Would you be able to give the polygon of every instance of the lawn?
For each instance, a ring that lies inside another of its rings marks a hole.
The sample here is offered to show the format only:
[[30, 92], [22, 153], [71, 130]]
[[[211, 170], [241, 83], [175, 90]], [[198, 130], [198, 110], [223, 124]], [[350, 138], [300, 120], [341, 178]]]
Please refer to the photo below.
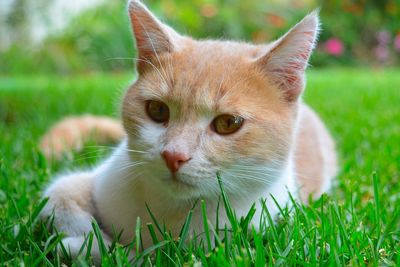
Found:
[[[158, 266], [190, 265], [201, 263], [205, 266], [261, 266], [268, 264], [284, 266], [293, 265], [362, 265], [375, 266], [380, 265], [399, 266], [400, 259], [400, 70], [384, 70], [329, 69], [309, 71], [305, 100], [319, 112], [334, 136], [340, 156], [341, 170], [330, 196], [324, 196], [307, 207], [297, 203], [291, 213], [284, 208], [277, 224], [265, 229], [262, 233], [247, 231], [246, 222], [232, 219], [232, 225], [218, 232], [219, 238], [213, 236], [208, 238], [216, 241], [218, 247], [209, 249], [209, 241], [196, 239], [184, 243], [164, 235], [165, 240], [138, 255], [138, 263], [152, 263]], [[41, 191], [57, 171], [93, 164], [106, 153], [89, 147], [84, 152], [62, 162], [49, 165], [37, 149], [38, 140], [50, 125], [66, 115], [88, 113], [118, 116], [118, 102], [125, 88], [133, 78], [131, 74], [92, 74], [76, 76], [46, 76], [0, 77], [0, 265], [12, 266], [59, 265], [63, 262], [71, 264], [69, 258], [61, 259], [55, 251], [61, 235], [47, 231], [42, 223], [37, 220], [37, 215], [41, 208], [40, 202]], [[125, 265], [127, 260], [125, 254], [126, 249], [117, 243], [104, 258], [104, 265]], [[73, 264], [87, 266], [88, 255], [84, 255]], [[229, 228], [233, 228], [231, 240], [224, 238]], [[158, 228], [154, 225], [142, 227], [142, 231]], [[182, 231], [181, 241], [185, 239], [186, 233]], [[190, 215], [185, 223], [190, 223]]]

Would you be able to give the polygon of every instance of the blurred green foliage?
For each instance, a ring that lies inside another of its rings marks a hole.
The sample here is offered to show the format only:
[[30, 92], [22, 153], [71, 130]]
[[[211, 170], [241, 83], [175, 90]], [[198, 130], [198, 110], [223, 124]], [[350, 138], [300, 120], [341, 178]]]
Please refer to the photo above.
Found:
[[[394, 65], [400, 61], [400, 0], [385, 0], [379, 1], [365, 0], [355, 1], [345, 0], [341, 1], [331, 0], [287, 0], [283, 1], [273, 0], [196, 0], [192, 1], [176, 0], [149, 0], [145, 3], [162, 19], [182, 33], [199, 38], [217, 38], [246, 40], [258, 43], [271, 41], [285, 32], [306, 14], [316, 8], [321, 8], [322, 28], [319, 45], [311, 63], [316, 66], [322, 66], [342, 64], [379, 66]], [[0, 54], [0, 73], [46, 73], [50, 72], [63, 73], [98, 71], [118, 71], [133, 68], [133, 60], [135, 53], [126, 7], [126, 0], [104, 1], [101, 5], [85, 11], [72, 19], [71, 23], [60, 32], [50, 35], [39, 44], [32, 44], [26, 40], [18, 40]], [[14, 25], [8, 25], [20, 32], [21, 28], [14, 20]], [[25, 0], [15, 0], [24, 4]], [[42, 5], [47, 0], [40, 0]], [[396, 46], [397, 39], [399, 47]]]
[[48, 36], [43, 42], [37, 45], [28, 46], [26, 43], [14, 43], [7, 52], [3, 53], [0, 67], [0, 71], [11, 73], [51, 72], [64, 73], [98, 70], [120, 70], [132, 65], [132, 61], [115, 59], [115, 57], [134, 57], [134, 50], [129, 23], [124, 2], [111, 2], [111, 1], [92, 9], [85, 11], [73, 19], [69, 25], [61, 32], [57, 34]]

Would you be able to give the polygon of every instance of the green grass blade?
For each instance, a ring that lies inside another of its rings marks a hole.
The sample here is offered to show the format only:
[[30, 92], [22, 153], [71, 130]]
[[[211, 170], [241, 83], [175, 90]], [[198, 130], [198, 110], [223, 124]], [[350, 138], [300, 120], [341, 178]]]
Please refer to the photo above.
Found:
[[191, 209], [188, 214], [185, 221], [180, 234], [179, 237], [180, 237], [179, 239], [178, 250], [181, 250], [183, 246], [184, 245], [188, 235], [191, 222], [193, 214], [193, 209]]
[[207, 213], [206, 209], [206, 205], [204, 200], [201, 200], [201, 204], [202, 214], [203, 222], [204, 232], [205, 234], [208, 251], [211, 251], [211, 240], [210, 233], [208, 225]]

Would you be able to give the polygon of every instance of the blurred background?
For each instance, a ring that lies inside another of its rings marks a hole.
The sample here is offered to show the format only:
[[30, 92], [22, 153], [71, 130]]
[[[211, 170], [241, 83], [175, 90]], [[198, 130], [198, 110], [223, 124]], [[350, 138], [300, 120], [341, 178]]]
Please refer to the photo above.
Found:
[[[231, 38], [261, 43], [270, 41], [280, 36], [306, 14], [316, 8], [321, 8], [322, 28], [319, 44], [312, 60], [312, 65], [318, 67], [337, 66], [335, 65], [378, 68], [394, 66], [400, 63], [400, 0], [320, 0], [192, 0], [145, 0], [146, 4], [162, 19], [182, 33], [199, 38]], [[0, 0], [0, 75], [15, 74], [44, 73], [67, 74], [105, 71], [110, 72], [120, 72], [132, 69], [135, 52], [126, 10], [126, 0]]]

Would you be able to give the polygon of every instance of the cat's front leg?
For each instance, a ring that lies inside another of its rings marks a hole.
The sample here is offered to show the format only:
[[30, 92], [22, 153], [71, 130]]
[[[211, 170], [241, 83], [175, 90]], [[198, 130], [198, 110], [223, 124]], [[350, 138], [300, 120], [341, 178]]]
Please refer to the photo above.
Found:
[[[86, 237], [92, 229], [92, 223], [95, 213], [95, 206], [93, 202], [93, 186], [94, 176], [93, 172], [79, 172], [62, 176], [55, 180], [46, 190], [45, 195], [48, 199], [48, 202], [41, 214], [42, 219], [54, 215], [53, 226], [60, 232], [64, 233], [66, 236], [62, 241], [63, 245], [73, 258], [77, 257]], [[100, 262], [100, 253], [97, 240], [94, 237], [91, 249], [91, 254], [96, 262]], [[111, 245], [110, 239], [103, 233], [103, 238], [106, 246]], [[82, 250], [85, 256], [86, 249]]]

